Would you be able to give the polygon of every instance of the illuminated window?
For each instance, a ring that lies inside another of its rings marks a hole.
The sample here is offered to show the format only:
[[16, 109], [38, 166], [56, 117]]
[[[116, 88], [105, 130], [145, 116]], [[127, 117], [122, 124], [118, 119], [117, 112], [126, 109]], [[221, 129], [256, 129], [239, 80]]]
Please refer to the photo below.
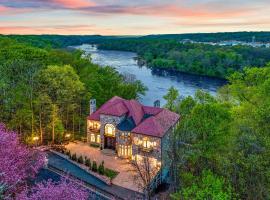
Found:
[[97, 141], [95, 142], [100, 143], [100, 135], [97, 135]]
[[100, 125], [99, 122], [89, 121], [89, 129], [92, 130], [99, 130], [100, 129]]
[[119, 147], [118, 152], [119, 156], [128, 157], [132, 155], [132, 149], [130, 145], [119, 145]]
[[111, 124], [106, 124], [105, 127], [105, 134], [111, 136], [115, 136], [115, 127]]
[[95, 134], [91, 134], [91, 142], [95, 142]]
[[147, 139], [149, 138], [144, 138], [143, 141], [143, 147], [146, 148], [151, 148], [151, 142]]

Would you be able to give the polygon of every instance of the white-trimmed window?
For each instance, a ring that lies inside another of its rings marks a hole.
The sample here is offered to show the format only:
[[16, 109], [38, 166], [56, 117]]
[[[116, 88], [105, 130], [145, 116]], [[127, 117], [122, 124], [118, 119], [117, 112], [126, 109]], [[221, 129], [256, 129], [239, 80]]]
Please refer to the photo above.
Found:
[[99, 143], [100, 143], [100, 135], [97, 135], [97, 139], [96, 142]]
[[109, 136], [115, 136], [115, 129], [114, 125], [110, 124], [106, 124], [105, 127], [105, 134]]
[[95, 134], [92, 133], [90, 137], [90, 140], [91, 142], [95, 142]]

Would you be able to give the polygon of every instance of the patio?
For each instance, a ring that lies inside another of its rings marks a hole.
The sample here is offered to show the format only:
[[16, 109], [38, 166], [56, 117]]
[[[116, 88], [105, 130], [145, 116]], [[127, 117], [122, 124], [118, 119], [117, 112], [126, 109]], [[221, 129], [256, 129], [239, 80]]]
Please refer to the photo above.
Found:
[[77, 143], [72, 142], [65, 146], [68, 150], [70, 150], [72, 154], [75, 153], [79, 156], [82, 155], [83, 157], [85, 156], [91, 159], [91, 162], [96, 161], [98, 165], [103, 161], [106, 168], [109, 168], [118, 171], [119, 173], [116, 178], [114, 178], [112, 182], [115, 186], [116, 185], [136, 191], [141, 192], [137, 185], [134, 182], [134, 173], [137, 173], [134, 171], [134, 167], [130, 164], [128, 160], [118, 158], [115, 154], [114, 156], [113, 153], [109, 151], [103, 152], [98, 148], [92, 147], [85, 143], [79, 142], [75, 142]]

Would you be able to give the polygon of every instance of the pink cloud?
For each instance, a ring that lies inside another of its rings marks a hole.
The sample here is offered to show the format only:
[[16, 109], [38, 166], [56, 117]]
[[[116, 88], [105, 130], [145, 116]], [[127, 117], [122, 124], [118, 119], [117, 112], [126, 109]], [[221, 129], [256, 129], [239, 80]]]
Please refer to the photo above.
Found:
[[4, 12], [6, 12], [10, 9], [8, 7], [2, 6], [0, 4], [0, 14]]
[[56, 25], [52, 26], [0, 26], [0, 34], [54, 34], [69, 35], [73, 34], [77, 35], [88, 34], [97, 34], [101, 33], [109, 35], [117, 34], [118, 33], [113, 30], [108, 28], [101, 27], [97, 27], [94, 25]]
[[208, 7], [203, 6], [199, 6], [190, 8], [180, 6], [172, 5], [166, 5], [162, 6], [149, 6], [127, 7], [122, 7], [124, 8], [118, 10], [119, 13], [131, 14], [136, 15], [144, 15], [168, 17], [180, 18], [181, 17], [202, 18], [211, 18], [216, 17], [220, 18], [227, 17], [231, 17], [243, 15], [249, 13], [253, 11], [253, 9], [249, 8], [243, 8], [226, 10], [220, 11], [214, 10]]
[[91, 7], [97, 5], [93, 2], [88, 0], [52, 0], [52, 2], [58, 5], [62, 6], [66, 8], [76, 9], [80, 8]]

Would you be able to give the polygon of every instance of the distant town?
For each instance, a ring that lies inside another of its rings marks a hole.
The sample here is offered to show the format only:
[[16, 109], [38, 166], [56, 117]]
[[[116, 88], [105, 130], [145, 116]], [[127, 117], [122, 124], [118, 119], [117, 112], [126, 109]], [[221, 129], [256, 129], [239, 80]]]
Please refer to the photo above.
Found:
[[256, 38], [254, 35], [251, 42], [242, 41], [234, 40], [230, 40], [215, 42], [202, 42], [194, 41], [190, 39], [184, 39], [179, 42], [182, 43], [191, 43], [202, 44], [206, 44], [218, 46], [235, 46], [240, 45], [245, 46], [249, 46], [257, 48], [261, 47], [264, 48], [270, 48], [270, 43], [268, 42], [269, 43], [260, 42], [256, 42]]

